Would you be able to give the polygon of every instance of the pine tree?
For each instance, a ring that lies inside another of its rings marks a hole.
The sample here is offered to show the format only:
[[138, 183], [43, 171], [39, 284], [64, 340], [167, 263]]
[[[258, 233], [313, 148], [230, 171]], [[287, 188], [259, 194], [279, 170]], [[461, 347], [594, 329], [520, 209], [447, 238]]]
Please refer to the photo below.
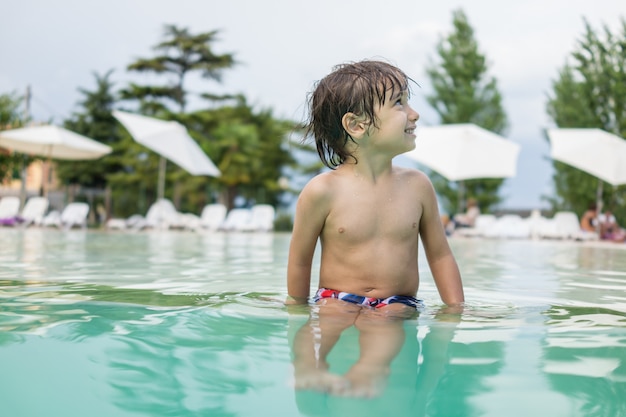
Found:
[[[93, 91], [83, 88], [77, 89], [84, 98], [78, 102], [79, 110], [73, 113], [71, 117], [63, 123], [65, 128], [114, 148], [120, 142], [120, 138], [116, 121], [111, 115], [116, 99], [113, 89], [114, 85], [110, 79], [113, 71], [109, 70], [105, 75], [93, 74], [97, 85]], [[83, 161], [57, 161], [57, 175], [62, 183], [67, 185], [76, 184], [83, 187], [104, 189], [107, 184], [107, 174], [122, 169], [115, 155], [109, 154], [97, 160]]]
[[[436, 48], [439, 60], [428, 65], [427, 70], [434, 91], [432, 95], [427, 96], [427, 101], [439, 115], [441, 124], [472, 123], [496, 133], [502, 133], [507, 125], [507, 118], [502, 105], [502, 97], [498, 90], [496, 79], [488, 76], [487, 58], [479, 51], [477, 42], [474, 37], [474, 32], [462, 10], [455, 10], [453, 14], [453, 32], [439, 41]], [[485, 210], [501, 201], [497, 193], [504, 180], [500, 179], [485, 179], [467, 180], [462, 183], [452, 184], [440, 175], [433, 175], [433, 182], [439, 194], [447, 200], [446, 208], [451, 211], [462, 206], [463, 201], [459, 201], [458, 187], [464, 187], [465, 198], [476, 198], [481, 209]]]
[[153, 48], [158, 54], [151, 58], [141, 58], [132, 63], [126, 68], [130, 71], [157, 74], [169, 81], [162, 85], [142, 85], [131, 83], [129, 87], [121, 92], [123, 99], [135, 99], [141, 101], [141, 112], [146, 115], [155, 115], [171, 109], [169, 103], [177, 104], [173, 112], [185, 113], [189, 93], [185, 87], [185, 81], [191, 74], [198, 73], [204, 78], [220, 82], [223, 71], [232, 68], [236, 63], [233, 54], [215, 54], [211, 46], [217, 39], [218, 31], [213, 31], [196, 34], [191, 34], [187, 28], [180, 28], [174, 25], [166, 25], [164, 31], [164, 40]]
[[[217, 39], [218, 31], [213, 31], [193, 34], [186, 28], [180, 28], [174, 25], [166, 25], [164, 29], [164, 39], [153, 48], [158, 54], [151, 58], [141, 58], [130, 64], [127, 69], [134, 72], [149, 73], [161, 76], [165, 81], [162, 85], [141, 85], [132, 83], [120, 92], [122, 99], [138, 101], [140, 114], [167, 120], [175, 120], [181, 122], [184, 118], [190, 93], [184, 85], [190, 75], [198, 74], [207, 79], [220, 82], [223, 71], [232, 68], [236, 63], [233, 54], [216, 54], [211, 47]], [[151, 184], [147, 184], [143, 194], [150, 194], [149, 200], [156, 198], [171, 184], [170, 188], [174, 196], [173, 201], [179, 209], [183, 203], [180, 198], [181, 192], [181, 178], [190, 178], [183, 170], [170, 164], [172, 168], [166, 170], [165, 184], [154, 190]], [[155, 166], [154, 178], [156, 178], [159, 164], [168, 162], [161, 156], [150, 152], [145, 154], [144, 165]], [[197, 95], [202, 98], [219, 99], [214, 95], [205, 92]]]
[[[560, 70], [557, 79], [553, 82], [547, 105], [547, 113], [559, 128], [598, 128], [626, 138], [626, 20], [621, 18], [621, 33], [613, 34], [608, 26], [604, 25], [602, 31], [598, 33], [585, 19], [585, 33], [579, 41], [565, 65]], [[554, 160], [554, 180], [556, 196], [548, 199], [551, 203], [554, 210], [571, 210], [581, 214], [585, 211], [589, 203], [595, 201], [599, 179], [582, 171]], [[612, 207], [618, 220], [623, 221], [626, 217], [626, 199], [624, 186], [619, 187], [603, 186], [604, 194], [602, 198], [605, 207]]]

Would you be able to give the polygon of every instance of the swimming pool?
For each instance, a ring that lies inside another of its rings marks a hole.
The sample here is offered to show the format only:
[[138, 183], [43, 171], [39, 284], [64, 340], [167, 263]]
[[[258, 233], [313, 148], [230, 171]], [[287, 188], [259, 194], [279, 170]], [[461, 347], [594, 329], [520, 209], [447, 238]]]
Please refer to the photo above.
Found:
[[[350, 399], [294, 389], [290, 341], [310, 316], [307, 308], [289, 312], [283, 306], [289, 234], [196, 234], [188, 232], [109, 233], [96, 231], [0, 228], [0, 414], [7, 417], [72, 416], [378, 416], [384, 413], [396, 416], [611, 416], [626, 416], [626, 252], [622, 245], [572, 242], [471, 240], [450, 240], [463, 275], [468, 307], [460, 317], [444, 314], [425, 260], [420, 258], [422, 281], [419, 295], [427, 305], [418, 318], [404, 321], [405, 343], [394, 361], [385, 391], [375, 399]], [[358, 356], [358, 333], [347, 330], [329, 356], [332, 372], [343, 373]]]

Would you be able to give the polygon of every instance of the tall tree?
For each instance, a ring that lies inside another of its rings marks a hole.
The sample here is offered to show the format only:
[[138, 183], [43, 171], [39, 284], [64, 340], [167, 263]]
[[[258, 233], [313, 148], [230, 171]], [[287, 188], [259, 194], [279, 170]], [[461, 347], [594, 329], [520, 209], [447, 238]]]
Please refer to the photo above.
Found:
[[[82, 99], [77, 102], [79, 109], [73, 113], [71, 117], [64, 122], [64, 126], [68, 129], [97, 141], [115, 148], [120, 139], [116, 120], [112, 116], [111, 112], [116, 101], [113, 85], [110, 78], [113, 71], [109, 70], [105, 75], [94, 73], [95, 89], [79, 88]], [[57, 174], [61, 182], [67, 185], [76, 184], [84, 187], [104, 189], [107, 184], [107, 174], [122, 169], [115, 154], [105, 156], [97, 160], [81, 161], [57, 161]]]
[[[454, 31], [439, 41], [436, 48], [439, 60], [430, 62], [427, 68], [427, 72], [433, 87], [434, 93], [426, 97], [428, 102], [438, 114], [442, 124], [465, 123], [473, 123], [493, 132], [502, 133], [507, 125], [507, 118], [502, 105], [502, 97], [498, 90], [496, 78], [487, 76], [488, 69], [486, 57], [479, 51], [478, 44], [474, 37], [474, 32], [463, 10], [457, 10], [453, 12]], [[502, 201], [497, 192], [504, 181], [500, 179], [486, 179], [468, 180], [461, 183], [451, 183], [439, 175], [433, 175], [433, 182], [439, 194], [447, 200], [446, 208], [452, 211], [463, 204], [459, 199], [458, 187], [464, 187], [464, 194], [466, 198], [472, 197], [477, 199], [482, 209], [486, 209]]]
[[190, 73], [198, 73], [205, 78], [220, 82], [224, 70], [232, 68], [236, 63], [233, 54], [215, 54], [211, 46], [217, 39], [218, 31], [213, 31], [196, 34], [191, 34], [187, 28], [180, 28], [174, 25], [166, 25], [164, 29], [164, 40], [153, 48], [157, 52], [157, 56], [150, 58], [141, 58], [130, 64], [127, 69], [132, 71], [169, 76], [169, 82], [159, 86], [148, 86], [131, 83], [129, 88], [122, 90], [122, 99], [140, 99], [143, 114], [155, 114], [169, 108], [168, 103], [176, 104], [175, 111], [184, 113], [186, 108], [188, 92], [185, 88], [185, 82]]
[[[602, 31], [595, 31], [585, 19], [585, 33], [578, 41], [569, 59], [560, 70], [558, 77], [552, 84], [552, 91], [549, 95], [547, 105], [547, 113], [559, 128], [599, 128], [626, 138], [626, 20], [621, 17], [621, 33], [613, 34], [607, 25], [603, 25]], [[556, 196], [549, 199], [554, 210], [573, 210], [581, 215], [586, 209], [589, 203], [595, 201], [598, 179], [582, 171], [554, 160], [554, 181]], [[612, 207], [617, 217], [623, 222], [626, 218], [626, 199], [624, 186], [616, 188], [604, 185], [602, 199], [605, 206]]]
[[[151, 73], [163, 76], [166, 80], [164, 84], [158, 85], [140, 85], [133, 83], [121, 91], [121, 97], [126, 100], [139, 100], [140, 113], [165, 119], [182, 119], [187, 108], [189, 92], [185, 86], [185, 82], [191, 74], [198, 74], [209, 80], [220, 82], [224, 70], [232, 68], [236, 63], [233, 54], [217, 54], [212, 50], [212, 45], [217, 39], [218, 31], [214, 31], [192, 34], [185, 28], [180, 28], [174, 25], [166, 25], [164, 29], [164, 40], [154, 47], [157, 55], [151, 58], [141, 58], [130, 64], [127, 69], [134, 72]], [[174, 201], [177, 206], [181, 205], [179, 194], [180, 187], [179, 182], [182, 178], [187, 178], [180, 168], [167, 169], [166, 183], [173, 181]], [[148, 164], [158, 170], [160, 156], [150, 153], [146, 155]], [[198, 94], [201, 98], [218, 99], [218, 96], [206, 92]], [[149, 185], [146, 191], [152, 195]]]
[[111, 112], [116, 102], [116, 96], [114, 90], [114, 85], [110, 79], [113, 69], [104, 74], [93, 73], [95, 84], [95, 89], [79, 88], [78, 90], [82, 97], [78, 102], [78, 108], [64, 124], [67, 129], [112, 147], [114, 152], [96, 160], [78, 161], [61, 160], [56, 161], [57, 175], [61, 183], [69, 187], [70, 199], [74, 199], [76, 190], [80, 187], [92, 209], [90, 213], [94, 221], [96, 205], [104, 207], [107, 215], [111, 214], [111, 201], [108, 197], [109, 174], [121, 170], [120, 157], [121, 152], [120, 145], [120, 134], [117, 122], [112, 116]]

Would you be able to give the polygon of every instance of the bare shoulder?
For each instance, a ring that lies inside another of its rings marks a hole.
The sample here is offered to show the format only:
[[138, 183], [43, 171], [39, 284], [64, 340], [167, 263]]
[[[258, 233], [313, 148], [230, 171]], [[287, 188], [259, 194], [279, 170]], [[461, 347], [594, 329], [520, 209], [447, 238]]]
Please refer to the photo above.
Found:
[[317, 197], [321, 197], [328, 194], [332, 192], [334, 183], [333, 179], [332, 179], [335, 174], [334, 171], [331, 171], [318, 174], [309, 180], [302, 190], [302, 194], [303, 193]]
[[429, 177], [423, 172], [419, 170], [411, 168], [399, 167], [394, 167], [394, 173], [397, 177], [403, 181], [405, 181], [413, 186], [420, 187], [433, 188], [432, 183]]
[[333, 181], [334, 171], [319, 174], [312, 178], [304, 187], [301, 191], [299, 198], [299, 204], [320, 206], [319, 205], [327, 204], [331, 201], [335, 194], [335, 181]]

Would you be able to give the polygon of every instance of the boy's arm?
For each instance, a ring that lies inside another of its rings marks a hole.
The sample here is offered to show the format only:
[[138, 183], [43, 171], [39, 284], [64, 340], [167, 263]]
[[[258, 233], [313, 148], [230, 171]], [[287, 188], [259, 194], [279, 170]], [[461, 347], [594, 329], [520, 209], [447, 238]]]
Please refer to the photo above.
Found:
[[459, 269], [453, 255], [450, 250], [450, 253], [439, 257], [431, 256], [427, 256], [433, 277], [442, 301], [449, 306], [454, 306], [462, 304], [465, 301], [463, 287]]
[[440, 217], [437, 204], [436, 195], [430, 181], [427, 181], [427, 186], [423, 187], [421, 195], [423, 196], [423, 210], [422, 217], [420, 221], [420, 234], [429, 266], [442, 301], [450, 306], [460, 304], [464, 302], [464, 292], [460, 272], [453, 254], [449, 246], [448, 242]]
[[310, 288], [312, 260], [318, 239], [327, 214], [324, 187], [320, 181], [314, 178], [302, 191], [298, 199], [289, 251], [287, 271], [287, 281], [288, 297], [285, 304], [304, 304], [308, 302]]

